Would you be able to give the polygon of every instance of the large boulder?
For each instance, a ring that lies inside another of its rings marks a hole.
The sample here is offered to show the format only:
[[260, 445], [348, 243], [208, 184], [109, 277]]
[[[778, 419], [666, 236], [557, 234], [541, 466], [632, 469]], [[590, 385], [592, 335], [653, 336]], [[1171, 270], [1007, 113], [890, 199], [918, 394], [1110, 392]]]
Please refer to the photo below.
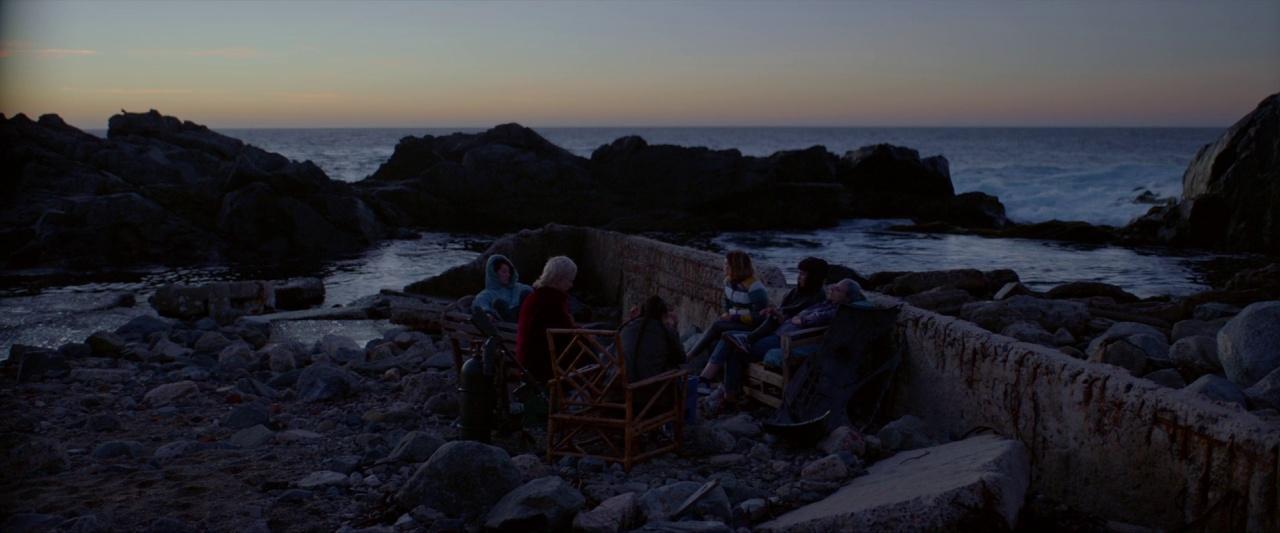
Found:
[[298, 400], [304, 402], [317, 402], [341, 398], [351, 393], [358, 387], [360, 380], [359, 376], [349, 371], [328, 365], [317, 364], [305, 368], [298, 377], [295, 387]]
[[1083, 332], [1089, 323], [1090, 317], [1086, 304], [1074, 301], [1041, 299], [1030, 296], [1020, 295], [997, 301], [976, 302], [964, 305], [961, 309], [960, 316], [991, 331], [999, 332], [1017, 322], [1035, 322], [1048, 331], [1057, 331], [1060, 327], [1075, 333]]
[[1166, 336], [1161, 330], [1145, 324], [1126, 322], [1119, 322], [1114, 324], [1100, 336], [1091, 341], [1086, 351], [1089, 360], [1122, 367], [1139, 376], [1145, 374], [1151, 361], [1163, 364], [1169, 361], [1169, 347]]
[[573, 522], [573, 530], [582, 533], [617, 533], [633, 529], [641, 520], [639, 509], [637, 492], [628, 492], [604, 500], [595, 509], [578, 513]]
[[1247, 407], [1248, 403], [1246, 394], [1234, 383], [1220, 376], [1209, 374], [1201, 377], [1184, 388], [1182, 392], [1189, 394], [1199, 394], [1220, 402], [1236, 404], [1242, 407]]
[[1181, 201], [1175, 206], [1153, 208], [1150, 212], [1130, 225], [1128, 231], [1141, 237], [1177, 244], [1275, 254], [1280, 253], [1280, 124], [1280, 94], [1272, 94], [1261, 101], [1256, 108], [1233, 125], [1214, 142], [1201, 148], [1184, 173]]
[[1194, 335], [1177, 340], [1169, 349], [1169, 357], [1175, 366], [1191, 376], [1197, 377], [1205, 374], [1220, 373], [1223, 369], [1217, 351], [1217, 342], [1215, 338], [1201, 335]]
[[758, 527], [762, 531], [800, 531], [1010, 530], [1015, 526], [1030, 480], [1030, 461], [1026, 448], [1021, 442], [991, 435], [977, 437], [907, 453], [901, 453], [870, 466], [866, 475], [856, 478], [827, 498], [787, 513]]
[[527, 482], [504, 496], [488, 513], [485, 520], [485, 527], [492, 530], [509, 531], [563, 531], [568, 529], [575, 515], [585, 505], [586, 499], [579, 491], [558, 476], [547, 476]]
[[1273, 371], [1250, 387], [1244, 390], [1244, 393], [1249, 400], [1250, 404], [1256, 408], [1267, 408], [1280, 410], [1280, 368]]
[[1217, 334], [1218, 355], [1227, 377], [1241, 387], [1248, 388], [1280, 366], [1280, 301], [1257, 302], [1248, 306], [1226, 324]]
[[415, 472], [396, 494], [395, 499], [403, 508], [410, 509], [422, 505], [436, 509], [452, 516], [476, 516], [487, 511], [504, 496], [520, 485], [520, 475], [506, 451], [496, 447], [472, 441], [453, 441], [443, 445]]
[[946, 205], [955, 194], [950, 175], [948, 162], [942, 155], [921, 159], [917, 150], [888, 144], [879, 144], [862, 147], [847, 153], [840, 159], [836, 178], [850, 190], [849, 213], [854, 216], [874, 218], [915, 217], [933, 218], [939, 206]]
[[444, 443], [439, 437], [423, 431], [411, 431], [403, 436], [390, 453], [378, 462], [383, 463], [416, 463], [428, 460]]
[[673, 516], [685, 501], [702, 487], [702, 483], [685, 481], [670, 484], [649, 490], [643, 494], [640, 500], [640, 507], [647, 522], [674, 520], [681, 517], [711, 519], [727, 523], [732, 522], [732, 508], [728, 496], [723, 487], [717, 485], [699, 499], [679, 516]]

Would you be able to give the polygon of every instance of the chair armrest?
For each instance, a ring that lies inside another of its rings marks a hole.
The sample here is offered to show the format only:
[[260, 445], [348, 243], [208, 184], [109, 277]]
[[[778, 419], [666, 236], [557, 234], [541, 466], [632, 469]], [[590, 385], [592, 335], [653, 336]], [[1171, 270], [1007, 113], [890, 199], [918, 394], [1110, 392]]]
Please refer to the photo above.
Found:
[[799, 345], [808, 344], [820, 340], [827, 330], [829, 326], [822, 326], [795, 331], [787, 334], [780, 335], [780, 347], [784, 354], [789, 355], [792, 347]]
[[682, 378], [688, 374], [688, 370], [670, 370], [640, 381], [632, 383], [626, 385], [627, 388], [632, 390], [652, 385], [676, 378]]
[[781, 338], [790, 339], [793, 341], [810, 338], [816, 336], [820, 336], [825, 333], [829, 326], [819, 326], [795, 331], [785, 334], [780, 335]]
[[549, 328], [545, 330], [549, 334], [570, 334], [603, 335], [611, 335], [617, 332], [615, 330], [595, 329], [569, 328]]

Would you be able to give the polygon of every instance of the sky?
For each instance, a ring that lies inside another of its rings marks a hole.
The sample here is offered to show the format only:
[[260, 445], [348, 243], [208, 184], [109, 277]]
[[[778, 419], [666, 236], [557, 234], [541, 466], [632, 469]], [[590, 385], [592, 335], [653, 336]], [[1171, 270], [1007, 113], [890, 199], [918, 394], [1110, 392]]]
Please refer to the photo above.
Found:
[[82, 128], [104, 128], [111, 113], [152, 109], [216, 127], [484, 127], [511, 121], [536, 126], [1228, 126], [1280, 87], [1280, 1], [1172, 2], [569, 2], [208, 2], [4, 1], [0, 5], [0, 113], [55, 114]]

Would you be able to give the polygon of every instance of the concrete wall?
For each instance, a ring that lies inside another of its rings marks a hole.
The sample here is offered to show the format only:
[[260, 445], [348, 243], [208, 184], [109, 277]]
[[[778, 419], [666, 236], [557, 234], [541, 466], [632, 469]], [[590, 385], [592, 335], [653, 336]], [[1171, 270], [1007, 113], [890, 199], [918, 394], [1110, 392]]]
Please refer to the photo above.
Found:
[[[912, 413], [957, 436], [982, 425], [1025, 442], [1032, 456], [1033, 488], [1085, 511], [1136, 524], [1172, 527], [1194, 522], [1213, 530], [1280, 531], [1280, 483], [1277, 476], [1280, 428], [1248, 412], [1158, 386], [1114, 367], [1073, 359], [1057, 351], [994, 334], [968, 322], [903, 305], [895, 338], [905, 357], [890, 409], [899, 414]], [[522, 234], [525, 243], [504, 239], [500, 248], [528, 263], [527, 272], [548, 253], [570, 253], [595, 289], [628, 308], [654, 293], [663, 297], [676, 308], [683, 331], [708, 325], [720, 312], [722, 259], [719, 255], [613, 232], [553, 226]], [[475, 266], [466, 279], [474, 279], [479, 270]]]
[[1139, 524], [1172, 527], [1199, 521], [1209, 530], [1275, 531], [1279, 529], [1280, 490], [1277, 478], [1280, 427], [1243, 410], [1159, 386], [1114, 367], [1074, 359], [1054, 350], [991, 333], [965, 321], [904, 305], [898, 324], [899, 345], [906, 355], [891, 405], [898, 414], [912, 413], [957, 436], [980, 425], [1024, 441], [1032, 455], [1034, 489], [1094, 514]]

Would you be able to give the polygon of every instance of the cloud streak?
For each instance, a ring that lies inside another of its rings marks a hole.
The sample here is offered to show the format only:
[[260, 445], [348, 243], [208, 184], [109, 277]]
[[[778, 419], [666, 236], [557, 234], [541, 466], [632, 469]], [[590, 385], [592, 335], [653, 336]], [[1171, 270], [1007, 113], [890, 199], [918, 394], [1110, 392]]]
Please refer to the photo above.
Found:
[[236, 59], [247, 59], [256, 57], [261, 54], [255, 48], [249, 47], [225, 47], [212, 49], [192, 50], [186, 51], [185, 54], [191, 57], [210, 57]]
[[32, 43], [24, 41], [11, 41], [0, 43], [0, 58], [6, 58], [21, 55], [31, 55], [42, 58], [82, 57], [99, 55], [98, 51], [93, 49], [71, 48], [36, 47]]

